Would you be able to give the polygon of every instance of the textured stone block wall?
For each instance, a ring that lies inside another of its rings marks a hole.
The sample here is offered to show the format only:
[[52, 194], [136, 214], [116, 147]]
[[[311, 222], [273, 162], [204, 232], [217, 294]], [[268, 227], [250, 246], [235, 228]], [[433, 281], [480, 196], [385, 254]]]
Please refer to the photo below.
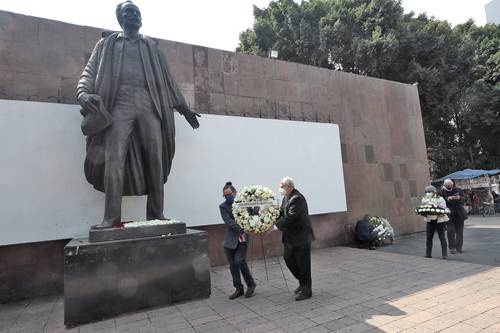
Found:
[[[399, 234], [423, 230], [424, 223], [412, 213], [412, 205], [429, 181], [426, 149], [418, 93], [414, 86], [319, 68], [170, 41], [160, 40], [159, 45], [166, 56], [174, 75], [192, 108], [202, 113], [319, 122], [339, 123], [341, 138], [348, 212], [312, 216], [316, 237], [315, 247], [344, 244], [352, 240], [348, 231], [356, 221], [366, 213], [386, 216]], [[75, 25], [0, 11], [0, 98], [76, 104], [74, 92], [78, 78], [94, 46], [101, 34], [101, 29]], [[221, 247], [223, 225], [200, 227], [210, 233], [210, 255], [213, 265], [225, 262]], [[266, 255], [280, 254], [281, 249], [279, 235], [264, 237]], [[263, 253], [258, 239], [252, 251], [257, 256]], [[326, 188], [323, 191], [340, 191], [344, 189]], [[0, 246], [0, 257], [5, 255], [5, 248]]]
[[0, 303], [2, 303], [40, 296], [62, 293], [63, 289], [63, 277], [64, 247], [67, 241], [54, 241], [42, 242], [3, 246], [0, 247]]

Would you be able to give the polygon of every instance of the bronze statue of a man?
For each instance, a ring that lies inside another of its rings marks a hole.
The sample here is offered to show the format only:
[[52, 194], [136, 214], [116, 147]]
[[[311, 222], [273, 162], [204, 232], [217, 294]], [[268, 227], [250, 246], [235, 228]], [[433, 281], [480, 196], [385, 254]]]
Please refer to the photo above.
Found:
[[[117, 6], [116, 15], [123, 32], [105, 32], [102, 39], [97, 43], [79, 81], [77, 88], [77, 99], [81, 106], [84, 117], [82, 129], [87, 136], [87, 152], [84, 169], [87, 180], [99, 191], [105, 192], [105, 209], [103, 222], [99, 227], [104, 228], [113, 226], [121, 221], [121, 211], [122, 195], [147, 195], [146, 219], [163, 219], [164, 193], [164, 186], [170, 171], [175, 148], [175, 133], [173, 108], [183, 115], [193, 128], [198, 128], [199, 124], [197, 119], [200, 115], [190, 110], [170, 72], [164, 56], [158, 48], [156, 40], [139, 34], [142, 23], [141, 14], [138, 7], [130, 1], [124, 1]], [[85, 131], [83, 125], [96, 122], [102, 126], [92, 126]]]

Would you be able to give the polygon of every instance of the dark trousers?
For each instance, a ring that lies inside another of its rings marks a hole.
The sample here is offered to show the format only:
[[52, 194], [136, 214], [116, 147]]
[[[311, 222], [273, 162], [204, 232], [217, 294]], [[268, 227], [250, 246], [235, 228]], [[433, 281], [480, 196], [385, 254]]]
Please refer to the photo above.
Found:
[[105, 193], [105, 207], [104, 222], [120, 223], [121, 217], [121, 209], [124, 178], [124, 169], [131, 136], [135, 135], [141, 145], [142, 156], [147, 164], [145, 176], [148, 188], [148, 193], [146, 212], [147, 219], [163, 219], [164, 188], [162, 162], [162, 130], [160, 120], [146, 88], [141, 88], [123, 85], [119, 87], [113, 110], [113, 124], [106, 130], [105, 145], [105, 177], [104, 181]]
[[426, 230], [427, 234], [426, 249], [426, 256], [432, 256], [433, 239], [436, 229], [440, 240], [442, 252], [442, 257], [447, 256], [447, 242], [445, 236], [445, 223], [437, 223], [437, 220], [433, 220], [427, 223]]
[[464, 221], [462, 218], [452, 216], [447, 223], [447, 235], [449, 244], [448, 244], [450, 249], [462, 250], [463, 243]]
[[361, 240], [357, 238], [358, 246], [360, 248], [362, 248], [365, 244], [370, 248], [374, 248], [377, 244], [378, 236], [377, 232], [372, 231], [368, 236], [368, 240]]
[[284, 259], [287, 266], [290, 271], [295, 278], [299, 281], [299, 285], [304, 288], [310, 292], [312, 283], [311, 278], [311, 244], [306, 244], [301, 246], [295, 247], [288, 244], [284, 244]]
[[374, 248], [376, 244], [376, 239], [371, 239], [373, 240], [366, 241], [362, 241], [358, 240], [357, 243], [359, 248], [364, 248], [362, 247], [367, 246], [369, 248]]
[[243, 285], [241, 281], [240, 271], [244, 279], [247, 286], [251, 286], [255, 285], [255, 283], [248, 267], [246, 260], [247, 246], [246, 242], [241, 242], [243, 243], [238, 243], [237, 249], [232, 249], [224, 248], [225, 254], [229, 263], [233, 282], [233, 286], [237, 289], [243, 290]]

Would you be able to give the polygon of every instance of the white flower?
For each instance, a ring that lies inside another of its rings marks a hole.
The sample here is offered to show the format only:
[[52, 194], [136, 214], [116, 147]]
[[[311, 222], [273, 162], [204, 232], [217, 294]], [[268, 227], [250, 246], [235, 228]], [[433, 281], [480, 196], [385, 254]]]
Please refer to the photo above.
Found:
[[154, 220], [140, 221], [128, 222], [123, 224], [124, 228], [131, 228], [149, 226], [166, 225], [170, 224], [181, 223], [180, 222], [174, 219], [170, 219], [168, 220]]
[[[277, 205], [276, 196], [272, 190], [261, 185], [252, 185], [244, 188], [238, 193], [235, 199], [236, 204], [233, 208], [233, 214], [235, 217], [236, 222], [244, 231], [249, 232], [261, 233], [267, 231], [276, 221], [279, 215], [279, 209]], [[247, 205], [252, 203], [256, 203], [256, 207], [260, 207], [258, 215], [249, 215], [247, 207], [238, 207], [237, 205]]]

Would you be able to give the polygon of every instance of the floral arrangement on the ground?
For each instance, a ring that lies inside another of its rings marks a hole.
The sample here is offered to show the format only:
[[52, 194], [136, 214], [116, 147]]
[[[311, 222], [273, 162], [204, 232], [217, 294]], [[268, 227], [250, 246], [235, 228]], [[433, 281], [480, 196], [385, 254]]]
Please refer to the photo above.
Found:
[[180, 221], [173, 219], [160, 220], [156, 219], [156, 220], [137, 221], [127, 222], [123, 222], [117, 225], [116, 227], [130, 228], [142, 227], [149, 226], [153, 226], [166, 225], [171, 224], [180, 223]]
[[389, 238], [393, 243], [395, 235], [394, 234], [394, 230], [387, 219], [383, 217], [373, 216], [369, 216], [369, 223], [374, 227], [373, 232], [377, 232], [377, 239], [381, 242], [388, 238]]
[[270, 189], [261, 185], [252, 185], [244, 188], [239, 192], [237, 194], [234, 200], [232, 211], [236, 222], [245, 232], [252, 233], [262, 233], [270, 229], [275, 223], [279, 216], [280, 212], [274, 192]]

